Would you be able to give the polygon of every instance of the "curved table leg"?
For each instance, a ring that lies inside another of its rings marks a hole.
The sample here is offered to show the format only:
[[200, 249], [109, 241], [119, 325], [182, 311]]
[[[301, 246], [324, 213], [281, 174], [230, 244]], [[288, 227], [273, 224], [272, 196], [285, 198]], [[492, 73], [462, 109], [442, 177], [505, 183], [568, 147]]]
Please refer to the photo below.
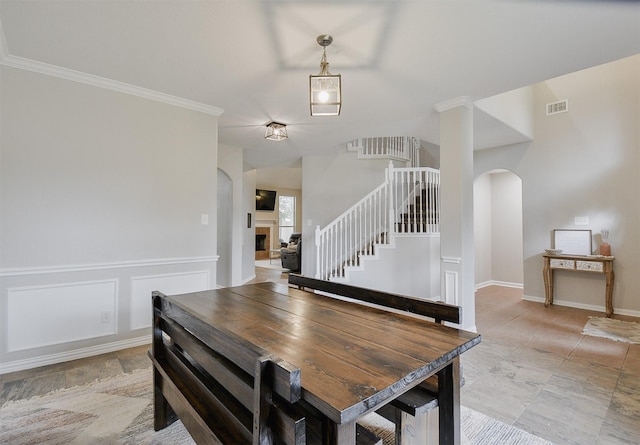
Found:
[[610, 317], [613, 313], [613, 309], [612, 300], [613, 294], [614, 278], [615, 278], [613, 270], [611, 270], [606, 273], [606, 317]]

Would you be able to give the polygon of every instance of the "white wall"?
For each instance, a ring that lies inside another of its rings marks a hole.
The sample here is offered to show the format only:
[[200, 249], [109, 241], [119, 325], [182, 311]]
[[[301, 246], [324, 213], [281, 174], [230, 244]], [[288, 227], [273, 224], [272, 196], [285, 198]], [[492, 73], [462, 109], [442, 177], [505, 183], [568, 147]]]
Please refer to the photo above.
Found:
[[475, 286], [481, 286], [491, 284], [492, 278], [492, 263], [493, 259], [492, 244], [492, 205], [491, 182], [489, 174], [483, 174], [474, 181], [474, 239], [475, 261]]
[[[303, 193], [302, 208], [303, 228], [302, 226], [303, 239], [306, 245], [315, 245], [315, 229], [317, 225], [322, 228], [357, 202], [376, 187], [383, 183], [385, 179], [385, 169], [388, 165], [388, 161], [378, 160], [358, 160], [355, 153], [344, 150], [336, 155], [330, 156], [304, 156], [303, 161], [302, 189]], [[303, 274], [315, 277], [315, 249], [303, 248], [302, 269]]]
[[233, 198], [234, 192], [232, 179], [222, 169], [218, 169], [217, 174], [217, 232], [216, 236], [217, 242], [217, 252], [218, 258], [216, 272], [216, 287], [230, 287], [232, 279], [233, 241]]
[[[207, 288], [215, 283], [216, 243], [216, 222], [217, 120], [215, 116], [79, 83], [7, 67], [0, 67], [2, 99], [0, 106], [0, 220], [1, 334], [0, 360], [3, 372], [116, 349], [150, 339], [150, 291], [156, 289], [169, 293]], [[209, 215], [209, 225], [201, 225], [202, 214]], [[29, 342], [23, 343], [25, 328], [29, 333]]]
[[474, 102], [474, 106], [478, 109], [507, 124], [512, 129], [529, 139], [533, 138], [534, 134], [533, 121], [533, 90], [531, 86], [521, 88], [500, 94], [484, 99], [479, 100]]
[[492, 281], [505, 285], [520, 287], [523, 285], [523, 270], [522, 205], [522, 187], [520, 178], [510, 172], [491, 173], [492, 211], [492, 269], [491, 273]]
[[475, 283], [477, 287], [492, 284], [498, 284], [519, 287], [523, 287], [522, 234], [522, 191], [521, 180], [511, 172], [498, 171], [483, 174], [474, 181], [474, 223], [475, 231], [474, 235], [475, 249]]
[[[613, 303], [615, 311], [622, 313], [640, 314], [640, 240], [638, 230], [640, 218], [640, 129], [640, 55], [534, 85], [535, 139], [531, 142], [475, 152], [475, 175], [498, 168], [509, 169], [521, 177], [523, 186], [524, 292], [527, 298], [544, 300], [544, 285], [542, 275], [542, 251], [550, 246], [552, 230], [558, 228], [580, 228], [593, 230], [593, 250], [597, 252], [600, 230], [606, 228], [611, 230], [610, 242], [615, 258], [614, 268], [616, 275]], [[604, 279], [599, 274], [560, 273], [556, 276], [555, 303], [604, 310]], [[545, 115], [545, 104], [564, 99], [569, 99], [569, 112], [550, 116]], [[589, 217], [588, 226], [575, 226], [575, 217]]]
[[[241, 149], [228, 146], [220, 145], [218, 148], [218, 165], [231, 179], [233, 187], [232, 194], [232, 202], [230, 207], [223, 210], [226, 212], [230, 212], [232, 216], [231, 239], [230, 251], [227, 260], [231, 269], [231, 285], [240, 285], [243, 281], [243, 258], [244, 232], [247, 227], [247, 214], [254, 210], [244, 208], [244, 191], [243, 154]], [[225, 258], [220, 258], [219, 261], [225, 261]]]
[[396, 236], [392, 247], [380, 246], [376, 248], [376, 253], [372, 258], [365, 257], [361, 258], [362, 270], [353, 269], [347, 272], [348, 284], [356, 286], [375, 289], [430, 300], [440, 300], [440, 236], [426, 237], [413, 237]]
[[[255, 277], [255, 228], [256, 224], [255, 219], [255, 208], [256, 170], [251, 170], [243, 173], [243, 187], [242, 192], [243, 206], [243, 218], [240, 222], [243, 228], [242, 237], [243, 242], [242, 247], [242, 282], [247, 282]], [[250, 228], [247, 222], [247, 215], [251, 215], [251, 223]]]

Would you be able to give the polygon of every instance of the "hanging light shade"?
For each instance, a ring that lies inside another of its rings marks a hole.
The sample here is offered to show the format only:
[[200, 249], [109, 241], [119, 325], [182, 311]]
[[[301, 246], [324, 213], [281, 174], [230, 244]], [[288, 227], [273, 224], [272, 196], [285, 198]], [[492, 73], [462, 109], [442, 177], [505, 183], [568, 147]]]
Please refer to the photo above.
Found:
[[319, 35], [317, 39], [318, 44], [323, 47], [323, 53], [320, 65], [320, 71], [318, 75], [309, 75], [310, 99], [310, 110], [312, 116], [336, 116], [340, 114], [341, 106], [341, 74], [333, 75], [328, 70], [329, 66], [326, 55], [326, 47], [332, 43], [333, 39], [331, 35]]
[[271, 122], [266, 126], [265, 139], [275, 141], [279, 141], [287, 139], [288, 137], [286, 125], [281, 123], [275, 122]]

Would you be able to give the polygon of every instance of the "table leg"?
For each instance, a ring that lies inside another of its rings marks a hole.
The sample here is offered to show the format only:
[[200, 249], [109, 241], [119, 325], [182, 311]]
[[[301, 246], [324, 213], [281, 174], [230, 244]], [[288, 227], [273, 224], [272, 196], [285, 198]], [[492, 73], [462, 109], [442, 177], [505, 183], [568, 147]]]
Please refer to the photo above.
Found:
[[553, 304], [553, 271], [550, 267], [547, 259], [545, 259], [545, 263], [543, 271], [544, 284], [545, 288], [545, 307], [547, 307], [551, 304]]
[[356, 442], [356, 422], [353, 421], [342, 424], [337, 424], [324, 417], [323, 422], [323, 437], [322, 439], [323, 445], [354, 445]]
[[440, 445], [460, 445], [461, 440], [460, 419], [460, 366], [459, 357], [456, 357], [450, 364], [438, 372], [438, 393], [439, 415], [439, 441]]
[[606, 317], [610, 317], [613, 313], [612, 296], [613, 298], [614, 274], [613, 270], [611, 270], [606, 273]]

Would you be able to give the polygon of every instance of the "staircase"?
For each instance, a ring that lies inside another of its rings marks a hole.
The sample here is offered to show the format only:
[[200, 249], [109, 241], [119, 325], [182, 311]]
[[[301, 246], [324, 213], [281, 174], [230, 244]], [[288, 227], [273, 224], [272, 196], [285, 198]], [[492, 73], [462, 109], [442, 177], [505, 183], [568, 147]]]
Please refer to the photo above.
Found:
[[[391, 161], [386, 170], [384, 182], [324, 228], [317, 227], [315, 235], [316, 251], [316, 278], [337, 281], [348, 281], [348, 272], [361, 267], [364, 259], [375, 257], [380, 249], [393, 246], [398, 236], [431, 236], [439, 234], [440, 184], [439, 170], [421, 167], [410, 167], [396, 168]], [[409, 164], [414, 161], [404, 158]], [[391, 147], [399, 145], [386, 144]]]
[[417, 139], [413, 137], [405, 137], [399, 136], [397, 137], [382, 137], [362, 138], [353, 140], [347, 143], [347, 150], [357, 152], [358, 159], [387, 159], [397, 161], [406, 162], [408, 167], [415, 167], [419, 166], [419, 151], [420, 145]]

